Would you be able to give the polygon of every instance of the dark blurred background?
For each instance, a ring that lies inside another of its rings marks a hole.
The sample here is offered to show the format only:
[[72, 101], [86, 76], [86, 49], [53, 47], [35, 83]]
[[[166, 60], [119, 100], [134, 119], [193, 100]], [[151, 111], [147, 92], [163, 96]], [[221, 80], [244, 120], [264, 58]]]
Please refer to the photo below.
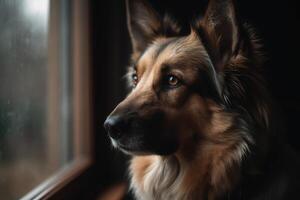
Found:
[[[126, 168], [129, 160], [126, 156], [111, 148], [110, 144], [102, 125], [106, 117], [112, 110], [122, 99], [126, 95], [125, 82], [122, 78], [125, 72], [129, 59], [131, 48], [126, 25], [125, 0], [91, 0], [91, 32], [93, 77], [94, 85], [94, 95], [95, 141], [94, 139], [97, 172], [94, 179], [98, 181], [97, 185], [102, 189], [113, 184], [126, 180]], [[273, 97], [279, 106], [281, 114], [287, 130], [287, 138], [289, 143], [299, 152], [300, 148], [298, 125], [300, 111], [299, 68], [299, 46], [300, 36], [298, 27], [300, 18], [299, 7], [296, 0], [277, 1], [271, 0], [237, 0], [239, 14], [242, 20], [249, 23], [255, 28], [263, 43], [268, 59], [265, 66], [264, 74]], [[189, 21], [203, 12], [207, 4], [207, 0], [149, 0], [152, 5], [160, 13], [168, 12], [187, 28]]]

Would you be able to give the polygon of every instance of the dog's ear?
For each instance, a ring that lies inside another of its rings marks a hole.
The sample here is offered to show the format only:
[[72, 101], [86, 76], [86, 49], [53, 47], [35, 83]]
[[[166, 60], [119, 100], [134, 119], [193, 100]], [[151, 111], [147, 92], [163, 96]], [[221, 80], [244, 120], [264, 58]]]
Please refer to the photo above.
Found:
[[160, 17], [158, 14], [151, 6], [146, 0], [126, 0], [127, 12], [127, 19], [128, 27], [133, 47], [133, 51], [136, 53], [138, 52], [142, 52], [153, 39], [154, 37], [158, 35], [162, 25]]
[[236, 54], [238, 50], [240, 34], [238, 21], [234, 3], [234, 0], [210, 0], [205, 14], [203, 18], [196, 22], [196, 25], [201, 38], [208, 52], [217, 71], [221, 71], [228, 63], [232, 57]]

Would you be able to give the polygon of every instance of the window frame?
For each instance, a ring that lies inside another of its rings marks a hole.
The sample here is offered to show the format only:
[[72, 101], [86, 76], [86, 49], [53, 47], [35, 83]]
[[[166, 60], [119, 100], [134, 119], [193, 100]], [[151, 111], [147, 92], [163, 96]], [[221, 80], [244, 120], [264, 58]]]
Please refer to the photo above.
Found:
[[[74, 148], [75, 161], [65, 167], [52, 176], [45, 180], [31, 191], [21, 198], [22, 200], [33, 199], [52, 199], [74, 197], [78, 194], [82, 195], [83, 191], [78, 191], [67, 192], [71, 188], [76, 187], [84, 182], [87, 182], [87, 177], [90, 177], [92, 173], [92, 168], [95, 161], [92, 154], [93, 150], [92, 142], [92, 111], [91, 107], [92, 103], [92, 90], [90, 58], [90, 36], [89, 5], [89, 1], [81, 0], [74, 1], [67, 1], [69, 6], [71, 26], [70, 24], [70, 55], [68, 55], [71, 60], [69, 64], [72, 66], [72, 72], [70, 76], [73, 80], [71, 89], [72, 89], [73, 98], [72, 113], [72, 132]], [[61, 1], [49, 1], [50, 7], [49, 14], [51, 27], [57, 27], [59, 18], [62, 5]], [[55, 49], [60, 47], [52, 40], [59, 40], [59, 31], [55, 30], [50, 30], [49, 37], [50, 52], [49, 55], [52, 54], [51, 49], [57, 50]], [[57, 77], [60, 63], [57, 57], [51, 60], [51, 55], [50, 57], [50, 63], [54, 68], [50, 70], [50, 73]], [[80, 144], [83, 139], [85, 144], [84, 149]], [[50, 84], [50, 94], [51, 92], [51, 82]], [[49, 104], [51, 109], [51, 99]], [[82, 138], [82, 133], [85, 136]], [[61, 56], [56, 54], [55, 56]]]

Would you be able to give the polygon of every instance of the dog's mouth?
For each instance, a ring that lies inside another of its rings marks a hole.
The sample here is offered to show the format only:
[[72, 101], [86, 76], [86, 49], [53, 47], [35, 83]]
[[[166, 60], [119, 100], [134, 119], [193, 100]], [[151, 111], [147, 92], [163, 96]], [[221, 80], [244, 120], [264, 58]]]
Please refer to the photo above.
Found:
[[115, 140], [112, 138], [110, 138], [111, 140], [112, 145], [116, 148], [125, 153], [131, 155], [148, 155], [152, 153], [143, 148], [137, 145], [127, 144], [123, 144], [122, 142]]
[[121, 151], [127, 154], [135, 156], [142, 155], [148, 155], [152, 154], [150, 152], [142, 151], [132, 148], [125, 146], [120, 145], [119, 148]]
[[127, 154], [132, 155], [170, 155], [176, 152], [179, 144], [174, 139], [166, 138], [156, 138], [152, 136], [151, 138], [140, 135], [139, 136], [123, 137], [119, 139], [114, 139], [110, 137], [111, 142], [114, 147], [118, 149]]

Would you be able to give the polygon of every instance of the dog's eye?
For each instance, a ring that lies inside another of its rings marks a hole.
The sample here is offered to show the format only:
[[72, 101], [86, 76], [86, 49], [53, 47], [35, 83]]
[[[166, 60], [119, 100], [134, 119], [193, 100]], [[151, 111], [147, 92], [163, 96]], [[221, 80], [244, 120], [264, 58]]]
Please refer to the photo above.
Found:
[[177, 85], [179, 81], [178, 78], [172, 75], [171, 75], [169, 76], [168, 77], [168, 84], [172, 86], [176, 86]]
[[168, 75], [166, 78], [166, 82], [169, 87], [173, 88], [179, 86], [180, 82], [179, 78], [174, 75]]
[[138, 77], [136, 73], [134, 73], [133, 75], [132, 73], [132, 78], [131, 76], [134, 87], [137, 85], [138, 81]]

